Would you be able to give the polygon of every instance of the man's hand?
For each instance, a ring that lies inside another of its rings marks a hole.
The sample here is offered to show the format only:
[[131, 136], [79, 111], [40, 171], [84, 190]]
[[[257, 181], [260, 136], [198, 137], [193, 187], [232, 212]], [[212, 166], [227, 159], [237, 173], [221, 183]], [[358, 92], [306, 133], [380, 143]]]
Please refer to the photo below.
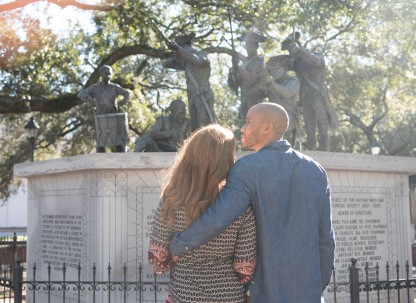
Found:
[[177, 256], [171, 255], [171, 259], [173, 263], [175, 263], [179, 260], [179, 256]]

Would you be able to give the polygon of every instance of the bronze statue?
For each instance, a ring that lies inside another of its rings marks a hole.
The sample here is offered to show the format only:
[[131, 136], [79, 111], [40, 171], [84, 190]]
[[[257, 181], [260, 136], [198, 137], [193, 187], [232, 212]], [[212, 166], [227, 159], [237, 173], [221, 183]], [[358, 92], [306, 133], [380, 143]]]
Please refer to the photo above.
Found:
[[264, 58], [258, 54], [259, 43], [267, 41], [265, 36], [250, 31], [238, 38], [239, 41], [244, 42], [244, 46], [247, 52], [247, 56], [242, 63], [237, 69], [237, 76], [235, 80], [232, 76], [233, 74], [230, 70], [228, 84], [234, 91], [238, 90], [238, 87], [241, 87], [241, 103], [239, 111], [239, 117], [242, 123], [245, 123], [246, 116], [249, 108], [256, 104], [264, 101], [264, 99], [267, 95], [267, 90], [262, 82], [264, 74]]
[[192, 45], [192, 41], [195, 37], [194, 33], [178, 36], [175, 41], [167, 41], [167, 46], [175, 52], [175, 55], [164, 62], [164, 67], [179, 70], [185, 71], [187, 87], [188, 105], [192, 131], [208, 124], [216, 122], [216, 116], [214, 110], [214, 96], [210, 86], [209, 80], [211, 71], [211, 65], [206, 53], [194, 49]]
[[[82, 90], [78, 93], [78, 97], [84, 101], [91, 102], [95, 102], [96, 106], [95, 124], [97, 135], [97, 144], [96, 149], [97, 153], [104, 153], [106, 147], [115, 147], [116, 152], [125, 152], [125, 147], [129, 139], [128, 136], [128, 129], [127, 114], [119, 112], [120, 107], [126, 104], [130, 99], [130, 95], [129, 91], [116, 84], [110, 82], [112, 75], [112, 69], [109, 65], [104, 65], [99, 68], [99, 72], [101, 77], [101, 81], [87, 88]], [[122, 100], [118, 102], [118, 96], [123, 96]]]
[[294, 69], [300, 81], [300, 104], [303, 114], [307, 139], [307, 149], [312, 150], [317, 150], [316, 129], [318, 127], [319, 139], [319, 150], [330, 151], [331, 142], [329, 133], [331, 127], [335, 127], [337, 123], [334, 109], [331, 103], [330, 96], [325, 81], [325, 73], [326, 73], [324, 57], [322, 53], [313, 52], [303, 47], [299, 41], [300, 33], [296, 32], [288, 36], [281, 44], [281, 49], [289, 51], [290, 55], [294, 56]]
[[268, 90], [268, 96], [269, 102], [276, 103], [284, 107], [289, 116], [289, 126], [285, 136], [292, 146], [294, 146], [296, 141], [299, 127], [298, 123], [299, 117], [299, 111], [298, 107], [300, 83], [299, 79], [294, 76], [289, 76], [288, 71], [293, 68], [294, 58], [288, 55], [278, 55], [270, 58], [266, 63], [266, 67], [268, 74], [266, 77], [266, 82]]
[[178, 99], [173, 101], [172, 101], [168, 109], [171, 113], [167, 116], [162, 116], [158, 117], [155, 124], [152, 128], [149, 134], [143, 136], [137, 139], [134, 152], [176, 152], [181, 143], [191, 131], [190, 119], [186, 118], [186, 105], [182, 100]]

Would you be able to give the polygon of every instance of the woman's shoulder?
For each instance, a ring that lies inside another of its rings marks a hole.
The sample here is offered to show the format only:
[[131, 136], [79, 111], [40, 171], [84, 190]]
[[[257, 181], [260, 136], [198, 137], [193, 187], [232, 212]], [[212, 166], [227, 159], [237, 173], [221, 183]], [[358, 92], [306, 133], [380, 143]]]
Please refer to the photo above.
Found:
[[253, 210], [251, 206], [250, 206], [236, 219], [235, 223], [240, 224], [246, 225], [247, 223], [255, 221], [255, 215]]

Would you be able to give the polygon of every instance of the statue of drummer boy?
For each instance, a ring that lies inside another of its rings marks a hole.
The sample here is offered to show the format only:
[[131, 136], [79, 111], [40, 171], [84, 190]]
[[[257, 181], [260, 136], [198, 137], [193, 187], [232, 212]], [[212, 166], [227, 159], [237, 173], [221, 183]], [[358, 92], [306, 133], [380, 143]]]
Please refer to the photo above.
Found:
[[[119, 108], [127, 103], [130, 99], [130, 92], [119, 85], [111, 82], [110, 81], [112, 74], [112, 69], [109, 65], [104, 65], [99, 68], [99, 72], [102, 80], [82, 90], [78, 93], [78, 97], [82, 100], [87, 102], [94, 101], [96, 105], [95, 123], [97, 135], [97, 144], [96, 149], [97, 153], [104, 153], [106, 147], [115, 147], [115, 152], [126, 152], [125, 148], [128, 141], [128, 120], [126, 113], [119, 112]], [[118, 102], [118, 96], [123, 96], [122, 100]]]

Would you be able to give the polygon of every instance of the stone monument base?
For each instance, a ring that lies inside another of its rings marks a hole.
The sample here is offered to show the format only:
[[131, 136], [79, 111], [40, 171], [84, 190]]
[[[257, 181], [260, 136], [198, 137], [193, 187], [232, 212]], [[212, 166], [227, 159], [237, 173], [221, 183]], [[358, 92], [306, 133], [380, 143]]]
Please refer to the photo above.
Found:
[[[62, 267], [65, 262], [67, 269], [66, 280], [78, 280], [77, 267], [82, 267], [80, 280], [92, 280], [92, 267], [96, 267], [96, 280], [108, 280], [108, 267], [111, 266], [111, 279], [120, 280], [124, 278], [123, 267], [127, 267], [126, 276], [129, 281], [139, 281], [139, 265], [143, 265], [144, 279], [151, 280], [153, 276], [147, 262], [147, 250], [154, 212], [158, 205], [164, 170], [174, 162], [175, 153], [114, 153], [110, 154], [93, 154], [15, 165], [14, 176], [28, 179], [28, 280], [34, 279], [31, 268], [36, 263], [36, 281], [48, 280], [48, 265], [51, 265], [51, 280], [63, 279]], [[332, 191], [332, 212], [337, 244], [336, 251], [335, 276], [337, 282], [348, 282], [348, 268], [351, 258], [357, 258], [359, 267], [380, 265], [384, 266], [386, 261], [402, 264], [402, 270], [406, 261], [412, 262], [409, 205], [409, 175], [416, 173], [416, 158], [376, 156], [322, 152], [304, 152], [324, 166], [327, 171]], [[349, 293], [340, 294], [336, 302], [349, 302]], [[131, 291], [128, 296], [128, 302], [137, 302], [137, 291]], [[332, 302], [333, 295], [328, 288], [325, 294], [326, 302]], [[90, 295], [84, 295], [83, 302], [90, 302]], [[68, 290], [69, 299], [77, 297]], [[380, 271], [380, 279], [384, 279], [385, 271]], [[37, 301], [43, 302], [37, 291]], [[239, 152], [238, 157], [244, 156], [246, 152]], [[299, 277], [300, 288], [304, 277]], [[112, 302], [118, 302], [116, 297]]]

